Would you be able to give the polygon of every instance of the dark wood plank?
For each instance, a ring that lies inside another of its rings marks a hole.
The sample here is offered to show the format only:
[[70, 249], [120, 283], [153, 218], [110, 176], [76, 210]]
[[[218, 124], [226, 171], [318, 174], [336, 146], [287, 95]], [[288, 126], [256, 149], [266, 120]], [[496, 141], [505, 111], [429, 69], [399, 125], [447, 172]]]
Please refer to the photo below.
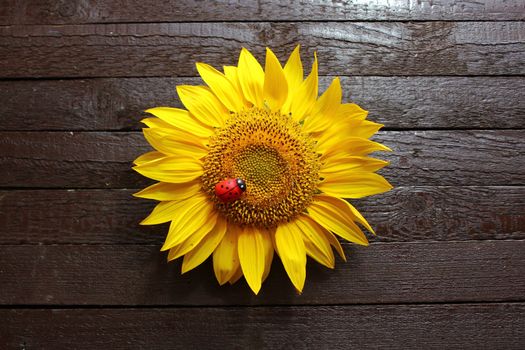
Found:
[[[0, 159], [0, 187], [87, 188], [138, 188], [153, 183], [131, 170], [132, 160], [150, 149], [142, 135], [136, 132], [109, 133], [105, 132], [0, 132], [0, 148], [2, 152]], [[383, 158], [391, 161], [391, 165], [383, 170], [383, 174], [396, 186], [411, 185], [450, 185], [455, 186], [478, 185], [525, 185], [525, 155], [522, 151], [525, 145], [525, 130], [488, 131], [388, 131], [379, 133], [376, 139], [391, 147], [395, 152], [379, 155]]]
[[[370, 111], [369, 119], [383, 123], [388, 128], [525, 128], [525, 79], [520, 77], [342, 77], [342, 83], [345, 101], [354, 101]], [[196, 78], [123, 78], [116, 79], [0, 81], [0, 94], [4, 101], [0, 106], [0, 130], [125, 130], [141, 128], [142, 111], [153, 106], [181, 106], [175, 91], [175, 86], [187, 84], [200, 85], [202, 81]], [[320, 83], [322, 91], [326, 88], [331, 78], [322, 77]]]
[[489, 187], [403, 187], [395, 188], [391, 191], [380, 195], [352, 201], [356, 205], [377, 229], [375, 240], [389, 242], [423, 240], [468, 240], [491, 239], [522, 239], [525, 232], [525, 188], [505, 186]]
[[467, 20], [516, 20], [525, 19], [525, 5], [519, 0], [496, 0], [475, 2], [466, 0], [440, 0], [411, 2], [413, 1], [324, 1], [320, 0], [310, 1], [289, 0], [276, 2], [271, 0], [217, 1], [204, 2], [196, 0], [177, 1], [133, 0], [108, 1], [94, 0], [89, 1], [73, 0], [68, 1], [4, 0], [4, 7], [0, 13], [0, 25], [13, 24], [65, 24], [115, 22], [159, 22], [182, 21], [231, 21], [290, 20]]
[[[390, 242], [451, 240], [525, 239], [525, 187], [424, 187], [399, 187], [387, 193], [353, 202], [376, 229], [377, 236], [368, 238], [372, 241]], [[161, 244], [167, 233], [167, 225], [143, 226], [137, 225], [152, 209], [155, 202], [131, 197], [133, 190], [12, 190], [0, 192], [0, 226], [6, 234], [0, 235], [0, 244], [145, 244]]]
[[80, 349], [109, 348], [117, 350], [134, 348], [159, 349], [179, 348], [184, 349], [344, 349], [353, 348], [394, 349], [522, 349], [525, 335], [522, 325], [525, 321], [525, 305], [520, 303], [495, 304], [367, 306], [276, 307], [266, 308], [248, 307], [202, 308], [122, 309], [101, 309], [77, 310], [73, 309], [43, 310], [13, 309], [0, 310], [0, 316], [4, 321], [0, 327], [0, 341], [10, 349]]
[[321, 62], [320, 73], [324, 75], [525, 75], [525, 22], [365, 22], [323, 23], [309, 22], [291, 23], [270, 22], [266, 23], [180, 23], [41, 26], [0, 26], [0, 77], [11, 78], [32, 77], [116, 77], [155, 76], [195, 76], [194, 61], [204, 61], [216, 66], [235, 64], [241, 47], [246, 46], [262, 59], [266, 45], [275, 48], [280, 58], [289, 54], [297, 42], [303, 44], [309, 63], [314, 50], [318, 51]]
[[395, 243], [375, 243], [367, 247], [344, 245], [349, 260], [345, 263], [338, 260], [335, 270], [330, 270], [310, 261], [307, 270], [307, 281], [302, 295], [298, 296], [285, 274], [280, 261], [275, 260], [269, 277], [258, 296], [254, 295], [243, 280], [232, 286], [219, 286], [213, 274], [213, 269], [209, 261], [195, 270], [180, 277], [180, 261], [166, 264], [166, 252], [159, 252], [160, 246], [128, 245], [98, 245], [0, 246], [0, 304], [5, 305], [229, 305], [259, 304], [268, 305], [285, 304], [362, 304], [497, 301], [522, 301], [525, 294], [525, 241], [473, 241], [467, 242]]
[[377, 140], [392, 146], [393, 152], [382, 157], [391, 161], [391, 165], [381, 172], [395, 185], [520, 185], [525, 183], [525, 155], [523, 151], [525, 144], [525, 131], [521, 130], [507, 131], [417, 131], [385, 132], [378, 135]]
[[136, 188], [148, 183], [131, 169], [133, 159], [142, 153], [150, 150], [140, 133], [97, 133], [51, 132], [35, 132], [23, 133], [13, 132], [0, 135], [0, 149], [2, 149], [0, 177], [4, 177], [4, 186], [39, 187], [86, 187], [90, 188], [105, 187], [127, 187]]

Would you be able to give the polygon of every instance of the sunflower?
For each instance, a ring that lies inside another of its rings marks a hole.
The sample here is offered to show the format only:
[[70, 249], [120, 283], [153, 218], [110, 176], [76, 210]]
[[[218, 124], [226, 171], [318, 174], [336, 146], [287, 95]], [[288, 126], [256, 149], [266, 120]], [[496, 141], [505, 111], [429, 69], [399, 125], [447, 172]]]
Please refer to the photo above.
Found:
[[374, 233], [371, 227], [357, 209], [344, 199], [365, 197], [389, 190], [393, 187], [375, 172], [389, 163], [368, 156], [375, 151], [389, 151], [388, 147], [368, 139], [383, 126], [367, 120], [367, 112], [354, 103], [341, 103], [342, 92], [339, 78], [335, 78], [325, 92], [318, 98], [318, 62], [315, 54], [310, 74], [305, 79], [298, 45], [283, 67], [273, 52], [267, 48], [264, 70], [250, 51], [242, 48], [237, 66], [225, 66], [223, 73], [204, 63], [197, 63], [197, 70], [207, 86], [177, 86], [177, 93], [186, 109], [159, 107], [146, 110], [155, 117], [144, 118], [144, 136], [155, 150], [137, 157], [133, 170], [158, 182], [135, 194], [135, 196], [160, 201], [142, 224], [151, 225], [171, 222], [162, 251], [168, 251], [168, 262], [183, 256], [182, 273], [192, 270], [212, 255], [214, 272], [219, 284], [234, 283], [244, 276], [251, 289], [257, 294], [269, 273], [275, 251], [279, 257], [290, 279], [299, 293], [305, 284], [307, 255], [328, 268], [335, 268], [334, 248], [344, 261], [345, 255], [337, 237], [361, 245], [368, 245], [368, 240], [359, 225]]

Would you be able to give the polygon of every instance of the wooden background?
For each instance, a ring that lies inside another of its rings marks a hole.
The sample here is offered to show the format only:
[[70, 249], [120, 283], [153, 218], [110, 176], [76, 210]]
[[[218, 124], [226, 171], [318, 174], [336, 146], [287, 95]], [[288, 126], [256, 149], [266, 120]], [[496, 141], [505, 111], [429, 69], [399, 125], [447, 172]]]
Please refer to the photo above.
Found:
[[[362, 348], [415, 349], [525, 349], [525, 2], [521, 0], [400, 0], [270, 1], [42, 0], [0, 0], [0, 349], [208, 349], [358, 349]], [[376, 138], [395, 150], [385, 157], [393, 163], [383, 174], [397, 187], [389, 193], [355, 202], [379, 233], [368, 249], [345, 244], [349, 262], [338, 261], [334, 272], [309, 261], [305, 293], [296, 295], [279, 261], [274, 262], [272, 273], [259, 296], [254, 296], [243, 280], [233, 286], [218, 287], [209, 263], [181, 277], [180, 262], [165, 264], [166, 254], [158, 252], [167, 227], [138, 227], [138, 223], [155, 204], [130, 195], [149, 182], [130, 169], [132, 159], [149, 149], [140, 132], [143, 109], [159, 105], [180, 105], [174, 90], [176, 84], [197, 83], [194, 61], [205, 61], [217, 67], [234, 64], [243, 45], [262, 60], [265, 46], [270, 46], [284, 59], [297, 43], [301, 43], [308, 68], [314, 51], [318, 51], [323, 87], [335, 75], [341, 76], [346, 101], [355, 101], [370, 111], [370, 118], [386, 125]]]

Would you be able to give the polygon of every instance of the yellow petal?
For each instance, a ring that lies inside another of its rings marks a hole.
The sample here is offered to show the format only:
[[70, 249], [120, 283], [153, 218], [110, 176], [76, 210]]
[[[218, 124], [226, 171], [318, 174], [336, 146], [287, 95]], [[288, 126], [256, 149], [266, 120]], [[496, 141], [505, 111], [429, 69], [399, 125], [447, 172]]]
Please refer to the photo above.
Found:
[[306, 275], [306, 251], [301, 232], [295, 221], [289, 221], [291, 222], [282, 223], [278, 225], [275, 235], [275, 243], [280, 256], [281, 260], [288, 275], [298, 292], [302, 292], [304, 286]]
[[154, 117], [149, 117], [141, 120], [141, 123], [145, 124], [146, 126], [150, 128], [154, 128], [160, 131], [161, 129], [164, 133], [168, 134], [170, 131], [175, 130], [179, 130], [170, 124], [158, 118]]
[[226, 108], [208, 88], [203, 86], [191, 86], [183, 85], [181, 86], [177, 86], [177, 92], [181, 101], [184, 105], [200, 122], [213, 127], [222, 127], [226, 118], [230, 115]]
[[352, 137], [368, 139], [378, 131], [383, 125], [365, 120], [350, 119], [348, 120], [337, 122], [330, 126], [316, 137], [318, 144], [322, 145], [329, 144], [334, 144], [335, 140]]
[[330, 244], [331, 246], [335, 248], [339, 255], [343, 260], [343, 261], [347, 261], [345, 254], [341, 245], [337, 237], [327, 230], [324, 230], [323, 233], [325, 237]]
[[186, 273], [199, 265], [205, 261], [213, 252], [217, 247], [224, 237], [226, 232], [227, 226], [227, 221], [220, 216], [218, 216], [214, 227], [200, 242], [194, 249], [185, 254], [182, 265], [182, 273]]
[[180, 208], [184, 205], [183, 202], [177, 201], [165, 201], [158, 203], [150, 214], [150, 215], [140, 222], [140, 225], [154, 225], [164, 223], [170, 221], [177, 215]]
[[365, 120], [361, 120], [352, 119], [354, 120], [349, 120], [343, 123], [345, 132], [347, 136], [354, 137], [369, 138], [375, 134], [380, 129], [385, 125]]
[[165, 134], [156, 130], [158, 129], [144, 128], [143, 133], [147, 141], [157, 150], [167, 155], [177, 155], [195, 158], [200, 158], [204, 156], [208, 153], [208, 149], [201, 140], [201, 139], [191, 134], [181, 131], [176, 131], [169, 134]]
[[368, 241], [366, 237], [359, 227], [352, 221], [352, 214], [349, 208], [343, 203], [339, 202], [343, 200], [338, 201], [326, 200], [326, 196], [316, 196], [314, 201], [310, 205], [307, 210], [310, 217], [322, 226], [343, 238], [349, 241], [362, 245], [368, 245]]
[[265, 238], [262, 232], [257, 228], [250, 226], [246, 226], [241, 231], [238, 238], [238, 251], [240, 264], [246, 280], [248, 284], [255, 294], [259, 292], [261, 285], [265, 267]]
[[333, 269], [335, 265], [335, 259], [329, 242], [326, 238], [325, 229], [310, 218], [308, 216], [301, 214], [296, 221], [298, 227], [302, 232], [306, 250], [306, 253], [314, 259], [325, 266]]
[[224, 73], [225, 75], [232, 84], [236, 90], [238, 95], [244, 107], [251, 107], [252, 105], [245, 97], [241, 88], [238, 76], [238, 67], [234, 66], [224, 66]]
[[363, 120], [367, 118], [368, 112], [356, 104], [352, 103], [347, 103], [345, 104], [341, 104], [338, 109], [336, 118], [337, 120], [352, 119]]
[[284, 75], [285, 75], [288, 87], [288, 95], [286, 100], [281, 109], [282, 114], [287, 114], [291, 112], [291, 104], [299, 88], [303, 81], [303, 68], [300, 56], [300, 46], [298, 44], [290, 56], [284, 68]]
[[345, 206], [348, 208], [349, 212], [348, 212], [350, 216], [351, 216], [353, 220], [358, 222], [364, 226], [372, 233], [374, 233], [374, 232], [372, 228], [365, 219], [356, 208], [347, 201], [342, 199], [330, 196], [320, 196], [317, 198], [322, 197], [323, 201], [330, 203], [335, 206]]
[[211, 66], [204, 63], [197, 63], [196, 65], [199, 73], [204, 81], [221, 102], [225, 105], [228, 110], [235, 112], [239, 112], [243, 106], [242, 100], [231, 82], [226, 77], [226, 76]]
[[146, 110], [145, 112], [152, 114], [168, 124], [173, 127], [182, 130], [184, 130], [198, 136], [206, 138], [213, 134], [213, 130], [190, 115], [188, 111], [181, 109], [177, 108], [163, 107], [157, 107]]
[[228, 283], [230, 283], [232, 285], [238, 281], [243, 275], [242, 269], [240, 265], [238, 265], [236, 270], [234, 274], [232, 275], [228, 281]]
[[310, 75], [303, 82], [298, 89], [294, 99], [291, 104], [291, 108], [292, 118], [297, 121], [303, 120], [306, 115], [309, 114], [317, 98], [318, 92], [318, 64], [317, 57], [318, 56], [314, 55], [314, 61]]
[[333, 175], [344, 177], [346, 173], [349, 177], [354, 172], [374, 172], [384, 167], [389, 164], [389, 162], [374, 158], [358, 156], [344, 156], [342, 157], [329, 157], [322, 166], [319, 174], [323, 178], [328, 178]]
[[[200, 192], [198, 194], [185, 200], [184, 206], [181, 206], [176, 216], [172, 219], [167, 237], [161, 251], [167, 250], [183, 242], [191, 235], [196, 232], [208, 222], [212, 221], [212, 213], [214, 213], [214, 208], [208, 197], [204, 193]], [[211, 230], [212, 225], [207, 232]]]
[[140, 165], [153, 161], [160, 160], [158, 159], [163, 158], [166, 156], [162, 153], [157, 151], [152, 151], [144, 154], [143, 154], [134, 160], [134, 164], [136, 165]]
[[303, 127], [303, 132], [307, 133], [318, 132], [325, 130], [336, 121], [336, 113], [341, 103], [342, 93], [340, 82], [339, 78], [335, 78], [329, 87], [315, 103], [312, 109], [310, 116], [305, 119]]
[[239, 59], [238, 66], [238, 77], [243, 93], [247, 100], [251, 102], [254, 105], [261, 108], [263, 107], [263, 95], [264, 71], [253, 55], [246, 49], [242, 48]]
[[344, 156], [364, 156], [376, 151], [391, 151], [391, 149], [381, 144], [367, 139], [356, 137], [335, 137], [331, 139], [327, 139], [323, 142], [317, 142], [317, 148], [318, 152], [322, 153], [321, 160], [325, 161], [329, 157], [334, 157], [336, 158]]
[[237, 246], [238, 234], [237, 230], [233, 229], [229, 226], [225, 235], [216, 249], [213, 254], [213, 266], [216, 277], [220, 285], [222, 285], [229, 281], [236, 272], [239, 266], [238, 248]]
[[331, 196], [346, 198], [360, 198], [385, 192], [390, 190], [394, 187], [390, 183], [381, 176], [377, 174], [369, 172], [353, 171], [346, 172], [333, 173], [326, 176], [326, 178], [319, 184], [318, 188], [324, 193]]
[[284, 68], [284, 73], [290, 90], [296, 89], [300, 86], [303, 81], [303, 68], [300, 56], [300, 45], [297, 45], [290, 56]]
[[[181, 128], [178, 128], [158, 118], [153, 117], [141, 119], [141, 122], [145, 124], [150, 130], [154, 130], [160, 136], [174, 136], [181, 137], [178, 135], [189, 135], [190, 139], [198, 140], [199, 144], [205, 144], [212, 132], [213, 132], [211, 128], [206, 127], [207, 132], [207, 136], [201, 136], [196, 134], [190, 130], [186, 130]], [[193, 117], [191, 117], [194, 121], [200, 125], [204, 125]], [[184, 112], [188, 113], [187, 111]]]
[[[206, 126], [207, 134], [208, 135], [204, 136], [198, 135], [190, 130], [186, 130], [181, 128], [178, 128], [158, 118], [155, 117], [145, 118], [140, 121], [160, 135], [164, 136], [173, 135], [173, 134], [178, 135], [183, 134], [192, 136], [191, 138], [200, 140], [201, 143], [205, 143], [208, 139], [212, 132], [213, 131]], [[204, 125], [199, 122], [193, 117], [191, 117], [194, 121], [200, 125]], [[188, 113], [187, 111], [184, 112]]]
[[273, 52], [267, 47], [266, 52], [265, 73], [263, 91], [263, 98], [269, 106], [271, 110], [275, 111], [279, 110], [287, 98], [288, 92], [288, 88], [286, 79], [283, 70], [279, 61]]
[[263, 241], [264, 245], [265, 257], [265, 265], [262, 280], [264, 282], [268, 276], [271, 269], [274, 253], [274, 248], [271, 237], [269, 236], [274, 235], [275, 229], [269, 230], [271, 229], [260, 229], [264, 237]]
[[356, 221], [362, 225], [366, 228], [372, 233], [375, 234], [374, 230], [373, 229], [367, 221], [357, 209], [352, 205], [346, 201], [345, 201], [350, 209], [353, 215], [353, 220]]
[[176, 201], [180, 200], [185, 199], [194, 195], [201, 190], [202, 186], [199, 180], [195, 180], [190, 182], [184, 183], [180, 183], [176, 184], [159, 182], [144, 189], [134, 194], [135, 197], [158, 200], [159, 201]]
[[152, 179], [159, 181], [173, 183], [184, 183], [194, 180], [203, 174], [202, 164], [199, 160], [186, 157], [171, 156], [162, 158], [135, 166], [133, 169], [143, 175]]
[[178, 258], [193, 250], [206, 236], [214, 227], [218, 216], [217, 212], [212, 212], [204, 223], [200, 227], [196, 227], [194, 232], [192, 233], [186, 238], [181, 242], [175, 246], [170, 248], [168, 257], [168, 261], [170, 261]]

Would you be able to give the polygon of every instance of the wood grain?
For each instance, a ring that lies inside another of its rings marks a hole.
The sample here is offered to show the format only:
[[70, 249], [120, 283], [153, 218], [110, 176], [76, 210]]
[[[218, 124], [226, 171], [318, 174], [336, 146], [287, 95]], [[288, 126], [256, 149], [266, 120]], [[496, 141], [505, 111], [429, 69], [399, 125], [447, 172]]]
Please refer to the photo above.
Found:
[[10, 349], [79, 349], [110, 348], [116, 350], [134, 348], [161, 349], [175, 348], [186, 349], [336, 349], [359, 348], [390, 349], [522, 349], [524, 336], [525, 308], [524, 304], [505, 303], [482, 305], [470, 304], [458, 305], [341, 306], [301, 307], [274, 307], [268, 308], [248, 307], [202, 308], [102, 309], [74, 310], [70, 309], [42, 310], [12, 309], [0, 310], [0, 317], [4, 320], [0, 334], [0, 341]]
[[[384, 242], [489, 240], [494, 239], [525, 239], [525, 187], [482, 187], [445, 187], [397, 187], [384, 194], [364, 199], [352, 201], [362, 212], [376, 230], [377, 236], [369, 236], [370, 240]], [[134, 190], [13, 190], [0, 192], [0, 225], [7, 234], [0, 235], [0, 244], [162, 244], [167, 232], [167, 225], [143, 226], [137, 225], [151, 211], [155, 202], [131, 197]]]
[[400, 0], [388, 1], [350, 1], [340, 0], [327, 2], [322, 0], [307, 1], [293, 0], [276, 2], [270, 0], [216, 1], [203, 2], [196, 0], [177, 1], [133, 0], [106, 1], [96, 0], [85, 1], [79, 0], [59, 1], [43, 0], [4, 0], [3, 10], [0, 14], [0, 25], [13, 24], [66, 24], [112, 22], [160, 22], [183, 21], [241, 21], [314, 20], [324, 21], [343, 20], [519, 20], [525, 19], [525, 5], [519, 0], [496, 0], [475, 2], [466, 0], [405, 1]]
[[319, 72], [324, 75], [525, 75], [525, 22], [338, 22], [321, 24], [316, 22], [289, 22], [235, 23], [96, 24], [89, 25], [29, 26], [0, 26], [0, 78], [45, 77], [107, 77], [186, 76], [195, 76], [194, 61], [204, 61], [216, 66], [235, 64], [242, 45], [248, 47], [261, 59], [266, 46], [274, 48], [281, 59], [286, 57], [297, 43], [303, 44], [307, 64], [317, 50], [321, 61]]
[[195, 270], [180, 276], [180, 261], [166, 264], [166, 252], [159, 252], [160, 245], [61, 245], [39, 246], [30, 245], [0, 246], [0, 304], [5, 305], [240, 305], [251, 304], [264, 305], [321, 304], [372, 304], [446, 302], [521, 301], [525, 292], [525, 241], [516, 241], [487, 241], [408, 243], [376, 243], [366, 247], [344, 245], [349, 260], [345, 263], [338, 259], [335, 270], [330, 270], [312, 261], [307, 265], [307, 281], [302, 295], [298, 296], [277, 258], [259, 296], [254, 295], [243, 280], [232, 286], [219, 286], [213, 274], [213, 269], [209, 261]]
[[[0, 7], [0, 321], [0, 349], [253, 349], [525, 349], [525, 333], [525, 111], [525, 2], [521, 0], [332, 0], [246, 0], [203, 1], [199, 0], [2, 0]], [[198, 84], [194, 62], [203, 61], [218, 67], [236, 64], [241, 46], [249, 48], [262, 63], [266, 46], [273, 48], [282, 62], [299, 42], [307, 71], [316, 50], [320, 60], [320, 84], [323, 89], [334, 76], [341, 76], [345, 101], [355, 101], [370, 111], [370, 118], [387, 126], [376, 138], [395, 150], [384, 157], [393, 163], [382, 173], [397, 187], [391, 192], [354, 202], [379, 233], [368, 248], [343, 243], [349, 261], [337, 260], [336, 270], [329, 270], [309, 260], [304, 293], [298, 296], [277, 257], [259, 296], [254, 296], [245, 281], [221, 287], [217, 284], [210, 261], [181, 277], [181, 261], [166, 264], [166, 253], [159, 251], [168, 226], [141, 227], [137, 223], [152, 209], [154, 202], [131, 197], [132, 192], [152, 182], [131, 171], [131, 161], [149, 148], [140, 132], [143, 110], [158, 105], [180, 106], [174, 88], [180, 84]]]
[[[343, 101], [354, 101], [370, 111], [369, 119], [385, 124], [387, 128], [413, 129], [418, 128], [525, 128], [525, 79], [520, 77], [342, 77]], [[181, 106], [175, 91], [175, 86], [188, 84], [199, 85], [203, 82], [196, 78], [111, 78], [109, 79], [0, 81], [0, 95], [3, 99], [0, 108], [0, 130], [137, 130], [142, 127], [140, 121], [144, 115], [142, 111], [153, 106]], [[327, 87], [332, 78], [320, 77], [321, 92]]]
[[[136, 157], [150, 149], [142, 135], [136, 132], [111, 133], [107, 132], [0, 132], [0, 148], [2, 152], [0, 159], [0, 187], [85, 188], [137, 188], [153, 183], [131, 170], [131, 163]], [[388, 131], [379, 133], [376, 139], [392, 148], [393, 152], [379, 156], [390, 161], [392, 165], [383, 170], [383, 174], [396, 186], [413, 185], [450, 185], [454, 186], [477, 185], [525, 185], [525, 155], [522, 151], [525, 145], [525, 131], [521, 130], [487, 131]]]

